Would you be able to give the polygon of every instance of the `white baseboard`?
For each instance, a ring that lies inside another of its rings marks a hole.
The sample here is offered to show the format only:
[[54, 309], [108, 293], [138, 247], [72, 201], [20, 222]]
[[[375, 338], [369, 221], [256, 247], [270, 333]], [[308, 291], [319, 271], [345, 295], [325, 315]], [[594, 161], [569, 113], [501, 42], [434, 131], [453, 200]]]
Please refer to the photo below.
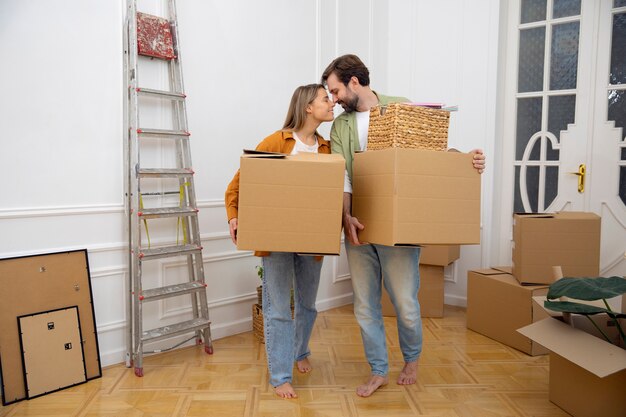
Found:
[[444, 304], [462, 307], [467, 307], [467, 297], [462, 297], [455, 295], [444, 295]]
[[[214, 341], [226, 337], [250, 331], [252, 330], [252, 316], [247, 318], [218, 325], [211, 325], [211, 336]], [[126, 347], [99, 353], [102, 367], [124, 363], [126, 359]], [[320, 312], [352, 303], [352, 293], [316, 302], [316, 307]], [[146, 350], [163, 350], [171, 347], [191, 336], [191, 334], [179, 336], [169, 339], [155, 342], [146, 346]], [[179, 347], [179, 348], [191, 346], [195, 343], [192, 339]], [[125, 331], [125, 325], [113, 331]], [[102, 333], [99, 337], [103, 337]]]

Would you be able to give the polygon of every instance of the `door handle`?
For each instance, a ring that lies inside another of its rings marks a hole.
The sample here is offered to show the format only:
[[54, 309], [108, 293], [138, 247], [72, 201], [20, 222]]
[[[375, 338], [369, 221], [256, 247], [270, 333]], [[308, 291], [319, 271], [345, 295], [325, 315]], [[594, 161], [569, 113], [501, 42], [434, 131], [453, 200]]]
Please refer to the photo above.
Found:
[[578, 170], [578, 172], [570, 172], [569, 174], [575, 175], [578, 176], [578, 192], [583, 194], [584, 190], [585, 182], [586, 168], [585, 164], [580, 164]]

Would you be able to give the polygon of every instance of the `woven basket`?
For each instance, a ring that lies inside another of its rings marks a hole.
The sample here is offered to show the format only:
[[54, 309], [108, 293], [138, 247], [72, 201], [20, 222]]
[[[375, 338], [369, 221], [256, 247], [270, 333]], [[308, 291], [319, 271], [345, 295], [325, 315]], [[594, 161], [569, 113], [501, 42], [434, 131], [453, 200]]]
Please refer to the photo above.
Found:
[[[255, 337], [259, 342], [264, 343], [264, 325], [262, 305], [258, 304], [253, 304], [252, 311], [253, 333]], [[294, 317], [294, 305], [291, 306], [292, 320]]]
[[402, 103], [391, 103], [386, 106], [376, 106], [370, 112], [370, 117], [367, 150], [378, 150], [390, 148], [409, 148], [445, 151], [447, 148], [450, 111]]
[[257, 292], [257, 302], [261, 307], [262, 305], [262, 286], [259, 286], [256, 288]]
[[253, 333], [256, 339], [263, 343], [264, 343], [264, 330], [263, 317], [263, 313], [261, 305], [257, 304], [253, 304], [252, 311]]

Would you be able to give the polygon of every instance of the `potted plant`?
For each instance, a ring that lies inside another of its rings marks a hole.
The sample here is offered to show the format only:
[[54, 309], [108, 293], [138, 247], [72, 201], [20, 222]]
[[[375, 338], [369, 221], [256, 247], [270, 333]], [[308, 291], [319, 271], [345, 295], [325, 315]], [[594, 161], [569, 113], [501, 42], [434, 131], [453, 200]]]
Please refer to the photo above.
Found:
[[257, 271], [257, 274], [262, 284], [257, 287], [257, 302], [261, 307], [262, 305], [262, 289], [263, 275], [264, 271], [263, 266], [259, 265], [255, 266], [255, 267]]
[[[622, 348], [626, 346], [626, 335], [620, 324], [620, 319], [626, 318], [626, 314], [613, 311], [606, 300], [626, 293], [626, 278], [617, 276], [612, 277], [580, 278], [561, 278], [550, 285], [546, 300], [544, 304], [545, 308], [555, 311], [564, 313], [564, 319], [568, 322], [569, 315], [573, 313], [585, 316], [609, 343], [613, 343], [608, 336], [596, 323], [590, 316], [597, 314], [606, 314], [614, 323], [619, 333]], [[569, 300], [559, 300], [560, 297], [566, 297], [577, 300], [590, 301], [596, 301], [601, 300], [604, 306], [592, 305]]]

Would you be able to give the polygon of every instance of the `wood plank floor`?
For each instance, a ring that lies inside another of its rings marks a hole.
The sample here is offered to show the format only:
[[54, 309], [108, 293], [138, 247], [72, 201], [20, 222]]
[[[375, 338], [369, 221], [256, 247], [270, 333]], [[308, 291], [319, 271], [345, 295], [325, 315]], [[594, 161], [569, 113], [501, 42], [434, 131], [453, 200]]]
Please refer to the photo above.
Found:
[[255, 340], [251, 332], [214, 341], [214, 355], [206, 355], [201, 347], [190, 347], [145, 358], [144, 378], [135, 377], [132, 370], [119, 365], [104, 369], [102, 378], [62, 391], [0, 408], [0, 417], [100, 416], [119, 417], [171, 417], [232, 417], [236, 416], [301, 417], [370, 417], [430, 416], [447, 417], [534, 416], [538, 417], [569, 416], [548, 400], [548, 356], [532, 357], [466, 329], [465, 309], [446, 306], [444, 319], [423, 319], [424, 345], [418, 373], [418, 383], [412, 386], [399, 386], [394, 382], [403, 364], [393, 318], [386, 318], [390, 356], [390, 384], [368, 398], [358, 398], [354, 389], [368, 377], [369, 369], [364, 358], [359, 331], [350, 305], [319, 313], [311, 342], [313, 371], [305, 376], [296, 373], [294, 383], [299, 399], [285, 400], [276, 397], [268, 385], [264, 346]]

